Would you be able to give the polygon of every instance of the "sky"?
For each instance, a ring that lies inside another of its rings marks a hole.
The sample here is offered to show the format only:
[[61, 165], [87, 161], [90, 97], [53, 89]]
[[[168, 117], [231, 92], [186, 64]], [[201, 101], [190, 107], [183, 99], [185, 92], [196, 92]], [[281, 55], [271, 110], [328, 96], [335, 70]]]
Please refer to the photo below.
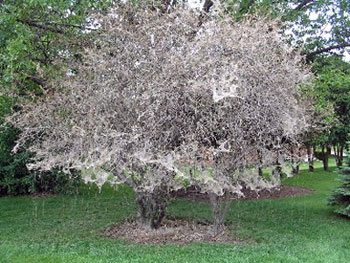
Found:
[[203, 4], [204, 3], [200, 0], [188, 0], [190, 6], [194, 8], [198, 8], [202, 6]]

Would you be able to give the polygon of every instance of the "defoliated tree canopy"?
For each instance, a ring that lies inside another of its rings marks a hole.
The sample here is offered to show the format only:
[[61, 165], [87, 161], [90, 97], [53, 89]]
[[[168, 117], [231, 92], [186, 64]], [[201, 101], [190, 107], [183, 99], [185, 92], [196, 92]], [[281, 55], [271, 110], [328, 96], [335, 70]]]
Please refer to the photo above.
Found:
[[178, 8], [165, 12], [159, 12], [141, 5], [126, 4], [117, 6], [106, 16], [96, 18], [101, 20], [101, 32], [94, 45], [86, 48], [84, 54], [84, 63], [70, 64], [77, 70], [58, 85], [54, 92], [38, 103], [28, 105], [18, 114], [12, 117], [12, 122], [23, 131], [17, 146], [29, 144], [31, 150], [35, 155], [31, 168], [45, 170], [59, 167], [68, 172], [72, 169], [82, 170], [85, 181], [95, 183], [100, 186], [107, 181], [114, 184], [126, 183], [135, 190], [145, 224], [156, 229], [165, 213], [166, 200], [170, 191], [196, 185], [204, 192], [220, 196], [229, 193], [241, 194], [242, 185], [255, 190], [276, 185], [279, 181], [278, 174], [272, 174], [269, 181], [247, 169], [256, 165], [270, 164], [284, 157], [286, 141], [294, 142], [308, 129], [310, 104], [298, 92], [297, 85], [306, 84], [312, 76], [309, 69], [303, 63], [303, 57], [288, 46], [281, 40], [276, 22], [256, 17], [245, 19], [238, 23], [234, 22], [231, 15], [201, 16], [192, 10]]

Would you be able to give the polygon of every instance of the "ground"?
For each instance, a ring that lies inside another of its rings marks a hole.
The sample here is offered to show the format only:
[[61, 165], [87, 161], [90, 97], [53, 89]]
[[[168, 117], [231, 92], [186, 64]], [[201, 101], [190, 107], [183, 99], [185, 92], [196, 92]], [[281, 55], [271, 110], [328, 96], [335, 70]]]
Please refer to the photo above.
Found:
[[[187, 244], [195, 242], [225, 243], [230, 244], [246, 243], [248, 240], [241, 240], [230, 232], [227, 225], [219, 235], [213, 236], [213, 229], [211, 221], [191, 220], [172, 218], [167, 217], [162, 223], [160, 229], [154, 229], [144, 228], [135, 220], [114, 225], [109, 228], [103, 233], [109, 237], [126, 240], [133, 243], [142, 244]], [[311, 194], [313, 190], [295, 186], [283, 185], [270, 189], [265, 189], [258, 192], [243, 188], [244, 197], [238, 197], [233, 194], [230, 198], [232, 202], [240, 202], [244, 200], [255, 200], [272, 199], [286, 197], [291, 197]], [[180, 190], [173, 193], [173, 199], [185, 199], [191, 201], [209, 202], [209, 195], [202, 193], [193, 186], [184, 190]]]
[[166, 218], [162, 222], [161, 227], [157, 229], [152, 229], [140, 227], [140, 226], [136, 221], [132, 222], [127, 222], [109, 227], [104, 233], [106, 235], [111, 238], [123, 239], [132, 243], [143, 244], [153, 244], [158, 245], [173, 244], [184, 245], [196, 242], [231, 244], [236, 244], [246, 242], [245, 240], [240, 240], [230, 232], [226, 225], [225, 228], [219, 235], [213, 236], [212, 233], [212, 224], [205, 222], [199, 222], [195, 220], [173, 219]]
[[[233, 203], [226, 223], [230, 235], [241, 240], [237, 243], [229, 244], [198, 243], [169, 245], [145, 245], [135, 244], [122, 240], [110, 238], [104, 235], [107, 228], [127, 221], [136, 214], [137, 208], [132, 192], [125, 186], [116, 191], [106, 187], [100, 194], [96, 189], [87, 189], [79, 196], [13, 197], [0, 197], [0, 263], [81, 262], [87, 263], [124, 262], [154, 263], [161, 262], [243, 262], [251, 263], [278, 262], [288, 263], [297, 262], [323, 262], [348, 263], [350, 256], [350, 220], [338, 216], [332, 213], [333, 208], [327, 206], [327, 199], [333, 188], [338, 184], [336, 172], [323, 172], [319, 163], [314, 174], [310, 174], [305, 168], [300, 175], [286, 180], [284, 184], [315, 190], [311, 194], [302, 196], [260, 200], [247, 200]], [[210, 209], [207, 202], [178, 199], [171, 204], [168, 211], [170, 217], [182, 220], [197, 220], [206, 222], [211, 220]]]

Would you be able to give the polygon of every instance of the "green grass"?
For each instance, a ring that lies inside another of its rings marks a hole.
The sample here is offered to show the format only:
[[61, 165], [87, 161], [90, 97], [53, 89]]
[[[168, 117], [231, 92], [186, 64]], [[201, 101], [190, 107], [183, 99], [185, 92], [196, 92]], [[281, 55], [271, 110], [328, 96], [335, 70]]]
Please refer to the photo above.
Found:
[[[137, 262], [141, 263], [172, 262], [260, 262], [333, 262], [350, 262], [350, 220], [333, 215], [332, 208], [327, 207], [327, 199], [331, 191], [337, 184], [337, 173], [323, 171], [319, 163], [313, 175], [302, 169], [300, 175], [285, 180], [285, 184], [310, 188], [316, 190], [312, 195], [271, 200], [237, 202], [233, 204], [228, 220], [231, 233], [246, 241], [236, 245], [212, 244], [199, 243], [182, 246], [178, 245], [157, 246], [153, 245], [136, 245], [118, 240], [110, 240], [100, 233], [107, 227], [136, 215], [136, 206], [133, 195], [127, 187], [114, 191], [106, 186], [100, 195], [94, 188], [78, 196], [62, 196], [42, 198], [20, 197], [8, 197], [0, 198], [0, 263], [81, 262], [88, 263], [111, 262]], [[207, 204], [178, 200], [169, 207], [169, 215], [184, 218], [210, 219], [210, 209]]]

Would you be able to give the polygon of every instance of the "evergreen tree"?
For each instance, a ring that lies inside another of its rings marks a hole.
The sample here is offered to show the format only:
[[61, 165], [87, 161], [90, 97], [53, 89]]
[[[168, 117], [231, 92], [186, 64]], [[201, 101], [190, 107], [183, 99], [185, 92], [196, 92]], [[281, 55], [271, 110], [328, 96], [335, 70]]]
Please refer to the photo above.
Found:
[[329, 205], [336, 206], [337, 206], [337, 208], [334, 212], [349, 217], [350, 217], [350, 161], [349, 152], [347, 153], [345, 165], [339, 170], [339, 172], [341, 180], [341, 185], [334, 190], [329, 200]]

